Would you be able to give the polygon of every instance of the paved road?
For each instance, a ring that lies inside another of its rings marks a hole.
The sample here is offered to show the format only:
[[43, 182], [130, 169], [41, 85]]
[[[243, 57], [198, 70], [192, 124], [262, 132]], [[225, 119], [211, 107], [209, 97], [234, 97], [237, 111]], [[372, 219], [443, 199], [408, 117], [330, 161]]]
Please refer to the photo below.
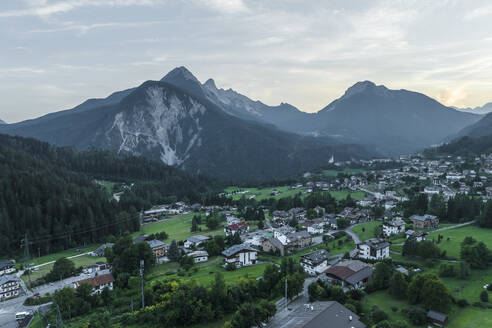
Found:
[[[361, 243], [361, 240], [358, 235], [354, 232], [353, 232], [352, 228], [355, 226], [359, 225], [360, 224], [356, 224], [351, 226], [350, 226], [344, 230], [345, 232], [351, 236], [353, 240], [356, 245]], [[361, 224], [363, 223], [359, 223]]]
[[[23, 304], [27, 297], [31, 296], [35, 293], [39, 292], [41, 296], [47, 293], [53, 294], [55, 291], [71, 285], [75, 282], [93, 276], [92, 274], [81, 274], [78, 276], [72, 277], [59, 281], [47, 284], [33, 288], [32, 292], [23, 286], [25, 293], [25, 295], [3, 302], [0, 302], [0, 328], [16, 328], [17, 324], [15, 318], [15, 314], [19, 312], [38, 310], [39, 306], [24, 306]], [[101, 271], [98, 274], [108, 273], [105, 271]]]
[[459, 224], [458, 224], [451, 226], [441, 228], [431, 231], [432, 232], [438, 232], [452, 229], [457, 228], [464, 226], [470, 225], [476, 222], [474, 220], [463, 223]]

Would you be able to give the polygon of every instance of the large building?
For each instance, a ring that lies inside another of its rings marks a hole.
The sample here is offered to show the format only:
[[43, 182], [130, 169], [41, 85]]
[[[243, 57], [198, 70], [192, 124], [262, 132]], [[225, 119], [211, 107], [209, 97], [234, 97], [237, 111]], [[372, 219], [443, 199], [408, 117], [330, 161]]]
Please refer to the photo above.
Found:
[[390, 257], [389, 249], [390, 243], [380, 238], [373, 238], [367, 240], [364, 242], [357, 245], [358, 257], [365, 259], [375, 260], [379, 260], [387, 258], [391, 258]]
[[314, 276], [323, 272], [328, 268], [328, 260], [330, 257], [329, 251], [322, 249], [300, 256], [300, 263], [306, 273], [310, 275]]
[[271, 328], [366, 328], [367, 326], [361, 322], [359, 316], [336, 301], [328, 301], [326, 302], [313, 302], [315, 303], [301, 305], [286, 316], [272, 321], [270, 325]]
[[384, 222], [383, 225], [383, 234], [387, 237], [405, 232], [405, 222], [400, 218], [395, 218], [390, 221]]
[[148, 240], [146, 241], [149, 246], [152, 250], [157, 260], [158, 259], [168, 256], [169, 246], [168, 244], [156, 239], [153, 240]]
[[247, 266], [256, 264], [257, 258], [257, 250], [247, 245], [241, 244], [243, 245], [235, 245], [223, 251], [222, 254], [225, 258], [225, 264], [234, 264], [238, 268], [243, 266]]
[[361, 261], [357, 260], [344, 260], [334, 265], [324, 272], [327, 277], [327, 281], [334, 285], [339, 285], [345, 289], [350, 289], [365, 288], [366, 285], [374, 270], [371, 266]]
[[0, 262], [0, 276], [7, 274], [9, 274], [15, 272], [16, 268], [15, 270], [14, 263], [11, 261], [7, 261], [3, 262]]
[[74, 288], [78, 288], [81, 285], [85, 283], [90, 284], [93, 288], [93, 294], [101, 294], [104, 288], [108, 288], [110, 290], [114, 289], [113, 288], [114, 278], [112, 274], [110, 273], [106, 273], [108, 274], [103, 274], [94, 276], [94, 277], [74, 282], [73, 284]]
[[20, 293], [22, 289], [21, 288], [21, 284], [19, 278], [16, 277], [12, 275], [3, 275], [5, 276], [0, 276], [0, 300], [2, 300], [19, 296]]
[[435, 229], [439, 228], [439, 220], [436, 216], [428, 214], [426, 214], [422, 216], [418, 215], [414, 215], [410, 217], [410, 219], [413, 223], [414, 230], [415, 229]]

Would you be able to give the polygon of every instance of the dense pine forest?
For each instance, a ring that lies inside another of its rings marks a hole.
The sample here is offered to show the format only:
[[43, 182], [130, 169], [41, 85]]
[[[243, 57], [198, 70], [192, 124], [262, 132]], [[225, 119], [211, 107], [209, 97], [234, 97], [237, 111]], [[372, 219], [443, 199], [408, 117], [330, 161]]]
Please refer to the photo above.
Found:
[[[0, 135], [0, 256], [12, 256], [19, 254], [23, 238], [27, 235], [31, 252], [45, 254], [67, 248], [105, 240], [108, 235], [118, 236], [126, 231], [134, 231], [139, 229], [139, 221], [138, 212], [152, 204], [178, 200], [205, 202], [214, 198], [216, 193], [214, 182], [204, 177], [190, 176], [174, 168], [142, 158], [127, 156], [120, 156], [113, 153], [96, 151], [79, 152], [66, 148], [58, 148], [45, 143], [30, 139]], [[133, 184], [123, 195], [119, 203], [115, 201], [110, 193], [97, 183], [94, 179]]]
[[429, 156], [436, 155], [447, 155], [462, 156], [466, 157], [492, 153], [492, 134], [487, 136], [477, 137], [463, 137], [459, 139], [443, 145], [439, 147], [425, 150], [425, 154]]

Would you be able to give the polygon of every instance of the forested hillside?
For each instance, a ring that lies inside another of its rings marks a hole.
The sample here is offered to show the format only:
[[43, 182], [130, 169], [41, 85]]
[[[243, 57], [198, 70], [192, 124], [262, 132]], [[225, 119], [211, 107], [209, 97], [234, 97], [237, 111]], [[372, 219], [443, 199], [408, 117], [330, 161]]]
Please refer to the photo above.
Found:
[[[58, 148], [36, 140], [0, 135], [0, 217], [0, 255], [12, 255], [19, 251], [22, 239], [27, 234], [31, 250], [43, 254], [70, 247], [101, 241], [108, 235], [118, 235], [125, 231], [133, 231], [139, 229], [138, 211], [149, 206], [153, 202], [161, 202], [179, 200], [199, 201], [206, 200], [207, 192], [212, 190], [213, 183], [205, 178], [190, 176], [174, 168], [142, 158], [127, 156], [120, 156], [107, 152], [90, 151], [86, 152], [78, 152], [65, 148]], [[101, 179], [119, 182], [135, 183], [133, 187], [125, 192], [120, 203], [116, 202], [94, 179]]]
[[488, 154], [492, 153], [492, 134], [487, 136], [477, 137], [470, 137], [466, 136], [443, 145], [439, 147], [425, 150], [426, 155], [441, 155], [470, 156], [474, 156], [482, 154]]

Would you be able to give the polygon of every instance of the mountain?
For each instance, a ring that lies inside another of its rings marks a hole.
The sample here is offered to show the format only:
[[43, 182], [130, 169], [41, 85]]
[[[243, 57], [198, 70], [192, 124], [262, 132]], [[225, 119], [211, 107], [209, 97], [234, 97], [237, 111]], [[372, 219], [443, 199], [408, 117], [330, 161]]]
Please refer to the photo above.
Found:
[[465, 108], [456, 108], [457, 110], [470, 113], [479, 114], [486, 114], [492, 112], [492, 102], [489, 102], [482, 106], [480, 106], [473, 108], [469, 107]]
[[8, 124], [6, 122], [0, 119], [0, 125]]
[[345, 92], [343, 96], [334, 101], [317, 113], [315, 130], [311, 132], [320, 135], [337, 137], [343, 140], [366, 145], [372, 145], [376, 151], [387, 154], [397, 154], [414, 152], [440, 142], [446, 137], [479, 120], [481, 116], [457, 111], [441, 104], [435, 100], [420, 93], [404, 90], [391, 90], [381, 85], [377, 85], [369, 81], [357, 82]]
[[409, 153], [422, 150], [431, 145], [442, 142], [446, 137], [479, 120], [481, 116], [459, 111], [441, 104], [435, 100], [422, 94], [405, 90], [391, 90], [383, 86], [378, 86], [369, 81], [358, 82], [348, 89], [343, 95], [315, 114], [306, 113], [288, 104], [281, 104], [277, 106], [268, 106], [259, 101], [254, 101], [231, 89], [226, 90], [218, 88], [212, 78], [201, 84], [185, 67], [177, 67], [161, 80], [177, 86], [201, 98], [205, 98], [233, 116], [249, 120], [271, 124], [285, 131], [305, 135], [334, 138], [344, 143], [362, 144], [382, 154], [391, 155]]
[[202, 94], [199, 82], [183, 70], [179, 69], [170, 73], [161, 81], [147, 81], [137, 88], [132, 90], [117, 103], [104, 103], [100, 106], [65, 111], [48, 115], [41, 118], [2, 127], [0, 131], [5, 133], [36, 138], [56, 145], [74, 147], [81, 150], [93, 148], [110, 150], [135, 155], [141, 155], [164, 163], [182, 168], [189, 172], [203, 174], [225, 179], [246, 180], [279, 178], [299, 173], [327, 163], [330, 157], [334, 156], [338, 160], [347, 160], [353, 158], [367, 157], [371, 154], [359, 146], [341, 144], [328, 138], [314, 138], [281, 131], [273, 126], [251, 120], [245, 120], [229, 114]]
[[490, 135], [492, 134], [492, 113], [488, 113], [490, 114], [485, 115], [482, 119], [475, 123], [466, 127], [460, 131], [455, 135], [454, 135], [452, 139], [455, 139], [466, 136], [473, 137], [480, 137]]

